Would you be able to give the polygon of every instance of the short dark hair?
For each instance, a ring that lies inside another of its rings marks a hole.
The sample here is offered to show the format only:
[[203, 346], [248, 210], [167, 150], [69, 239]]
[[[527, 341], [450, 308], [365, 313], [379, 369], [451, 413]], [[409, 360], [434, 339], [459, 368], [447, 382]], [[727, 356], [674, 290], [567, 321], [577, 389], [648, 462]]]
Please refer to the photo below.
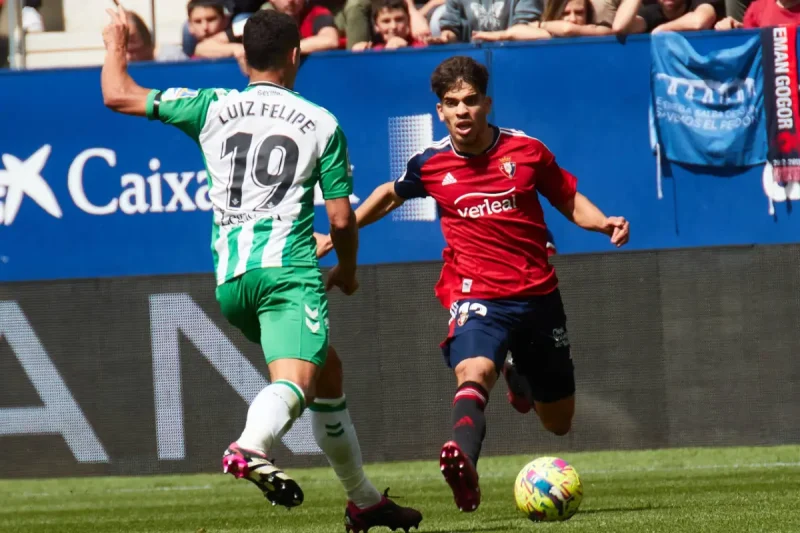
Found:
[[243, 43], [247, 64], [252, 68], [259, 71], [274, 70], [285, 66], [289, 53], [300, 46], [300, 34], [296, 21], [289, 15], [273, 10], [259, 10], [247, 20], [243, 33]]
[[387, 9], [391, 10], [398, 9], [403, 11], [410, 16], [407, 4], [405, 0], [372, 0], [372, 16], [374, 21], [383, 9]]
[[448, 59], [439, 64], [431, 76], [431, 87], [433, 91], [441, 100], [447, 92], [451, 90], [461, 82], [467, 83], [482, 95], [486, 95], [489, 77], [489, 73], [486, 67], [470, 57], [464, 56], [456, 56]]
[[226, 0], [190, 0], [187, 5], [187, 14], [190, 18], [194, 9], [200, 7], [210, 7], [216, 10], [220, 16], [231, 15], [231, 9]]

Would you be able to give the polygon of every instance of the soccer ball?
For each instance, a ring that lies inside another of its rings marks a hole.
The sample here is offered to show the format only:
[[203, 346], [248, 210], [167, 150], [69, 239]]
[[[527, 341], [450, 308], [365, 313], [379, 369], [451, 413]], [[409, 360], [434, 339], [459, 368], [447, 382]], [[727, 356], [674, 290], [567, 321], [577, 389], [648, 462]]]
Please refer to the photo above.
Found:
[[564, 460], [554, 457], [540, 457], [529, 463], [522, 469], [517, 477], [514, 488], [514, 492], [517, 508], [532, 521], [562, 521], [570, 519], [577, 512], [583, 497], [583, 487], [576, 470]]

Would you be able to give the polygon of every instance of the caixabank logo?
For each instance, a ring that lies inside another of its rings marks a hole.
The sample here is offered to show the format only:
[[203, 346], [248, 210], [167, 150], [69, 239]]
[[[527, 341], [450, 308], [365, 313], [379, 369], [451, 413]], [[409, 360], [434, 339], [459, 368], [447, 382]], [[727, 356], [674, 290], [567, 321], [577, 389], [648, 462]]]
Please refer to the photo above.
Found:
[[[47, 164], [53, 150], [52, 145], [44, 145], [31, 155], [24, 159], [9, 153], [2, 153], [3, 169], [0, 169], [0, 220], [5, 227], [12, 225], [22, 209], [28, 209], [26, 203], [34, 204], [52, 217], [59, 219], [64, 217], [65, 203], [70, 202], [82, 212], [92, 215], [109, 215], [120, 212], [126, 215], [133, 215], [149, 213], [171, 213], [179, 211], [210, 211], [212, 206], [208, 196], [207, 176], [205, 170], [160, 173], [161, 161], [155, 157], [149, 160], [149, 169], [153, 174], [146, 176], [136, 173], [120, 173], [118, 177], [119, 188], [110, 194], [87, 193], [85, 185], [85, 171], [89, 162], [105, 164], [105, 168], [100, 167], [100, 172], [107, 173], [117, 168], [117, 152], [107, 148], [91, 148], [83, 150], [72, 159], [65, 176], [54, 169], [48, 169]], [[53, 182], [66, 178], [68, 197], [59, 197], [54, 193]]]
[[25, 197], [29, 198], [50, 215], [56, 218], [62, 218], [62, 212], [58, 202], [50, 187], [41, 175], [44, 167], [51, 152], [51, 146], [45, 145], [24, 161], [10, 154], [2, 154], [2, 162], [5, 169], [0, 169], [0, 224], [11, 225], [15, 219]]
[[[94, 191], [87, 193], [86, 180], [86, 169], [89, 164], [93, 165], [93, 173], [97, 171], [97, 164], [104, 164], [100, 171], [106, 173], [117, 169], [117, 153], [112, 149], [100, 147], [85, 149], [73, 158], [66, 173], [68, 199], [63, 196], [59, 199], [44, 176], [48, 176], [52, 183], [65, 177], [52, 170], [45, 172], [47, 164], [53, 150], [51, 145], [44, 145], [25, 159], [10, 153], [2, 153], [3, 168], [0, 168], [0, 225], [11, 226], [26, 203], [34, 204], [54, 218], [60, 219], [65, 216], [63, 210], [65, 202], [70, 202], [82, 212], [99, 216], [116, 214], [133, 215], [202, 211], [211, 211], [212, 205], [208, 193], [208, 178], [206, 170], [191, 171], [161, 172], [162, 162], [157, 158], [150, 158], [148, 165], [150, 173], [123, 172], [117, 170], [119, 187], [113, 194], [101, 194]], [[325, 205], [322, 193], [317, 184], [314, 200], [315, 205]], [[358, 204], [359, 198], [351, 194], [351, 203]]]

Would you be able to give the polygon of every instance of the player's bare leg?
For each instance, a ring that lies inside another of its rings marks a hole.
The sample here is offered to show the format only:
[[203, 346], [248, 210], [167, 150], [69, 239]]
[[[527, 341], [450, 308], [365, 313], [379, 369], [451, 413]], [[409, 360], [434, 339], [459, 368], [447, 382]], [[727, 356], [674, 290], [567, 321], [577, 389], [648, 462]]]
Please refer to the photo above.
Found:
[[388, 490], [382, 495], [367, 478], [362, 468], [362, 457], [357, 435], [348, 410], [344, 393], [342, 363], [333, 347], [329, 347], [326, 361], [317, 382], [317, 396], [315, 402], [309, 406], [312, 413], [312, 427], [316, 441], [326, 456], [347, 494], [348, 500], [345, 512], [345, 527], [348, 532], [352, 531], [359, 533], [376, 526], [384, 526], [394, 530], [399, 528], [407, 531], [413, 527], [418, 527], [422, 517], [420, 513], [414, 509], [401, 507], [388, 498]]
[[291, 427], [293, 423], [303, 412], [307, 401], [313, 399], [315, 392], [315, 383], [319, 370], [318, 366], [310, 362], [296, 359], [278, 359], [268, 364], [272, 382], [258, 394], [249, 407], [245, 429], [239, 439], [230, 445], [223, 456], [223, 471], [254, 483], [273, 505], [282, 505], [289, 508], [302, 504], [304, 493], [293, 479], [274, 465], [267, 457], [269, 450]]
[[534, 407], [545, 429], [556, 435], [561, 436], [565, 435], [570, 431], [575, 409], [575, 396], [573, 395], [564, 399], [552, 402], [534, 402]]
[[476, 510], [480, 503], [480, 495], [479, 478], [476, 467], [486, 430], [486, 421], [484, 411], [491, 390], [496, 382], [498, 376], [494, 360], [479, 356], [461, 361], [456, 367], [455, 371], [458, 387], [453, 403], [453, 439], [444, 444], [440, 456], [440, 468], [445, 479], [452, 490], [456, 504], [461, 511], [470, 512]]

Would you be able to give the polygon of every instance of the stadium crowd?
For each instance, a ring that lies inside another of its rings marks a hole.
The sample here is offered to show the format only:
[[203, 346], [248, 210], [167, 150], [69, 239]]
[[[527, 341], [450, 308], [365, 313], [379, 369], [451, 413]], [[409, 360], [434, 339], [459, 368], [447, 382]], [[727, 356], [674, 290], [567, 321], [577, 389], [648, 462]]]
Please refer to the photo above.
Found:
[[241, 34], [246, 18], [258, 9], [273, 9], [289, 14], [297, 20], [301, 30], [301, 52], [305, 54], [326, 50], [345, 49], [356, 51], [418, 47], [461, 42], [533, 40], [580, 36], [620, 35], [669, 31], [727, 30], [800, 23], [800, 0], [420, 0], [270, 0], [191, 0], [187, 6], [188, 19], [184, 27], [181, 53], [187, 58], [242, 57]]
[[[273, 9], [289, 14], [298, 21], [302, 34], [301, 53], [308, 54], [324, 50], [345, 49], [355, 52], [464, 42], [537, 40], [581, 36], [585, 37], [673, 31], [726, 30], [800, 24], [800, 0], [270, 0], [192, 0], [187, 3], [187, 20], [184, 25], [180, 47], [157, 46], [147, 25], [139, 14], [128, 12], [132, 41], [129, 61], [160, 60], [164, 61], [233, 57], [243, 62], [242, 31], [247, 18], [259, 9]], [[47, 31], [40, 13], [41, 0], [23, 0], [23, 26], [26, 32]], [[0, 24], [2, 20], [4, 0], [0, 0]]]

